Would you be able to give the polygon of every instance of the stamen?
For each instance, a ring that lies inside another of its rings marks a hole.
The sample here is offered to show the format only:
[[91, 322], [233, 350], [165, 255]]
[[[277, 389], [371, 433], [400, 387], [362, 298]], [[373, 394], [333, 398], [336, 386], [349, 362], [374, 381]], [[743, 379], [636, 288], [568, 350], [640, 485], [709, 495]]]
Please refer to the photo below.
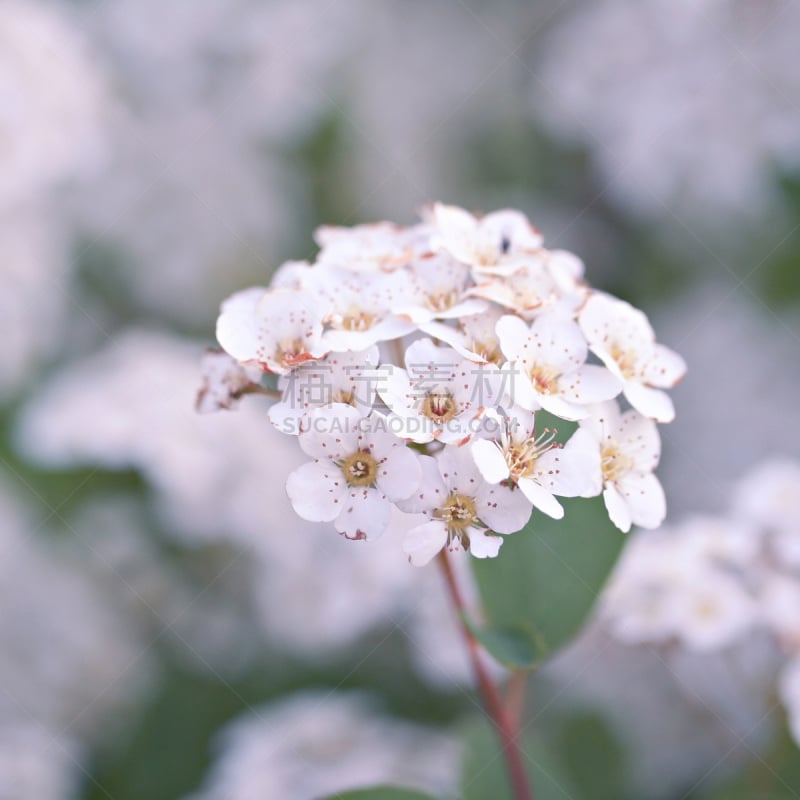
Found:
[[439, 390], [427, 393], [423, 401], [421, 413], [438, 424], [444, 423], [454, 418], [457, 414], [458, 408], [450, 392]]
[[538, 393], [548, 395], [555, 394], [558, 390], [558, 382], [559, 372], [552, 367], [545, 365], [535, 366], [531, 369], [529, 374], [534, 388]]
[[469, 527], [477, 523], [478, 519], [473, 498], [457, 493], [451, 493], [443, 506], [434, 512], [434, 517], [445, 522], [451, 535], [459, 536]]
[[529, 476], [533, 473], [536, 462], [542, 455], [550, 450], [562, 446], [554, 440], [557, 435], [557, 430], [546, 428], [540, 433], [521, 443], [513, 443], [507, 446], [505, 454], [511, 477], [516, 481], [520, 478]]
[[601, 455], [601, 465], [603, 476], [605, 482], [615, 482], [633, 468], [634, 464], [634, 459], [619, 450], [616, 444], [610, 444], [603, 449]]
[[339, 464], [346, 481], [349, 486], [361, 487], [374, 485], [378, 472], [378, 463], [372, 454], [368, 451], [357, 451], [346, 458]]

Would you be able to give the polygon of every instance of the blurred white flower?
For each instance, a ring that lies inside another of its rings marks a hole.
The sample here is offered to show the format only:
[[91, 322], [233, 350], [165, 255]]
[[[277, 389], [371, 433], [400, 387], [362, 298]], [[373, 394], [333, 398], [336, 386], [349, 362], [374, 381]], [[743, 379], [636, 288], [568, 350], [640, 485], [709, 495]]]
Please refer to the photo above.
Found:
[[800, 93], [800, 80], [795, 65], [795, 31], [800, 21], [798, 5], [772, 0], [752, 5], [729, 0], [699, 3], [664, 0], [604, 0], [580, 5], [550, 32], [534, 70], [534, 112], [556, 134], [588, 145], [612, 195], [634, 213], [664, 218], [666, 206], [691, 213], [690, 221], [719, 219], [731, 212], [763, 211], [772, 191], [774, 164], [790, 169], [800, 163], [800, 119], [796, 111]]
[[0, 508], [0, 603], [5, 610], [0, 619], [0, 639], [4, 644], [0, 658], [0, 718], [31, 723], [85, 742], [106, 740], [119, 726], [117, 722], [130, 716], [121, 712], [142, 698], [153, 672], [142, 630], [123, 604], [93, 575], [84, 562], [85, 552], [69, 527], [70, 539], [51, 540], [42, 529], [29, 521], [30, 512], [20, 507], [3, 487], [3, 502]]
[[0, 210], [37, 199], [56, 185], [97, 167], [103, 155], [103, 117], [106, 105], [104, 86], [85, 42], [73, 19], [53, 6], [25, 0], [4, 0], [0, 6], [0, 172]]
[[[82, 20], [106, 62], [119, 106], [111, 131], [111, 156], [108, 168], [80, 199], [80, 219], [91, 235], [112, 244], [119, 251], [114, 278], [130, 300], [169, 318], [192, 322], [212, 315], [219, 298], [258, 273], [267, 274], [271, 260], [287, 245], [305, 211], [304, 176], [285, 153], [308, 133], [322, 116], [336, 108], [331, 79], [362, 19], [358, 1], [341, 8], [321, 0], [229, 0], [177, 0], [166, 6], [154, 0], [85, 3]], [[153, 19], [158, 20], [160, 36], [153, 36]]]
[[800, 742], [800, 658], [794, 658], [784, 668], [779, 680], [779, 690], [780, 698], [787, 712], [790, 731], [796, 742]]
[[66, 239], [62, 230], [40, 208], [20, 207], [12, 211], [0, 210], [0, 277], [3, 287], [0, 297], [0, 338], [4, 344], [0, 351], [0, 400], [18, 390], [29, 375], [30, 371], [56, 348], [68, 303], [68, 266]]
[[740, 580], [720, 572], [697, 570], [693, 576], [693, 580], [685, 582], [679, 591], [669, 592], [664, 600], [669, 604], [673, 631], [677, 638], [688, 647], [699, 652], [718, 649], [731, 644], [749, 632], [757, 621], [757, 607], [755, 601]]
[[[732, 493], [734, 500], [733, 514], [777, 534], [785, 534], [798, 542], [795, 546], [800, 551], [800, 462], [786, 457], [775, 456], [759, 463], [742, 478]], [[800, 566], [800, 557], [793, 565]]]
[[461, 752], [458, 743], [445, 733], [381, 715], [373, 710], [367, 696], [318, 691], [295, 695], [268, 706], [252, 710], [224, 728], [219, 741], [219, 754], [204, 787], [192, 800], [268, 800], [289, 797], [299, 800], [313, 800], [352, 789], [388, 784], [415, 789], [443, 798], [456, 797]]
[[263, 372], [258, 368], [242, 366], [226, 353], [215, 350], [208, 350], [203, 358], [202, 371], [202, 384], [197, 394], [196, 407], [200, 413], [207, 413], [224, 409], [232, 409], [236, 407], [243, 394], [257, 388]]
[[28, 723], [10, 725], [3, 723], [0, 727], [0, 799], [5, 800], [17, 800], [21, 798], [35, 798], [39, 800], [73, 800], [79, 796], [79, 788], [85, 776], [79, 758], [81, 754], [75, 742]]

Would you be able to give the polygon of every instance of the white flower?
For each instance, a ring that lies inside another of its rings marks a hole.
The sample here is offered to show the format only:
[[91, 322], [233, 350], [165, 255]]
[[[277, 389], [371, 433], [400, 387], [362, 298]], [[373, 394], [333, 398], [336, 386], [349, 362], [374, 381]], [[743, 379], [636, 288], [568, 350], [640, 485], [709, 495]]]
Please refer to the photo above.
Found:
[[789, 563], [800, 566], [800, 462], [786, 457], [773, 457], [757, 466], [740, 480], [734, 492], [734, 514], [753, 523], [775, 532], [775, 544], [790, 557]]
[[677, 637], [689, 648], [699, 651], [709, 651], [727, 646], [749, 631], [756, 621], [756, 605], [739, 580], [718, 570], [707, 569], [696, 572], [693, 580], [684, 582], [680, 589], [667, 593], [666, 598]]
[[518, 317], [509, 315], [502, 317], [497, 324], [497, 333], [503, 353], [509, 361], [514, 375], [512, 401], [529, 410], [544, 409], [564, 419], [577, 420], [587, 416], [586, 404], [595, 403], [617, 396], [621, 383], [603, 367], [585, 364], [588, 353], [587, 344], [577, 324], [567, 315], [554, 312], [539, 316], [529, 325]]
[[[19, 389], [33, 367], [45, 357], [51, 356], [59, 344], [69, 298], [66, 285], [70, 278], [69, 246], [59, 226], [40, 208], [18, 207], [10, 212], [0, 211], [0, 240], [2, 244], [2, 258], [0, 262], [0, 280], [4, 289], [0, 295], [0, 338], [4, 344], [0, 351], [0, 398]], [[0, 141], [2, 141], [2, 126], [0, 122]]]
[[452, 551], [468, 550], [477, 558], [495, 557], [498, 553], [503, 539], [495, 534], [510, 534], [519, 531], [528, 521], [531, 511], [530, 503], [522, 493], [503, 485], [493, 486], [484, 481], [468, 448], [446, 448], [435, 457], [422, 456], [422, 480], [418, 490], [407, 500], [397, 504], [404, 512], [424, 514], [430, 520], [411, 529], [405, 537], [403, 548], [413, 565], [421, 566], [427, 563], [445, 546]]
[[544, 311], [559, 310], [574, 314], [584, 301], [587, 290], [581, 281], [584, 269], [583, 264], [574, 254], [562, 250], [551, 251], [543, 249], [509, 274], [499, 275], [478, 275], [477, 285], [467, 293], [473, 296], [490, 300], [526, 318], [531, 318]]
[[470, 314], [462, 316], [457, 320], [455, 327], [442, 322], [432, 321], [420, 325], [420, 330], [452, 347], [464, 358], [478, 363], [500, 365], [504, 361], [496, 331], [496, 322], [507, 312], [493, 305], [478, 314]]
[[502, 422], [499, 440], [476, 439], [471, 446], [475, 461], [483, 477], [493, 485], [509, 480], [516, 485], [534, 506], [555, 519], [561, 519], [565, 512], [555, 497], [597, 496], [602, 489], [600, 455], [593, 436], [588, 431], [579, 428], [562, 448], [553, 441], [557, 432], [548, 430], [536, 432], [534, 413], [515, 408]]
[[788, 716], [789, 729], [796, 743], [800, 744], [800, 657], [795, 656], [783, 669], [779, 682], [779, 694]]
[[217, 323], [217, 339], [225, 351], [242, 364], [259, 366], [266, 371], [283, 374], [307, 361], [323, 357], [328, 349], [321, 343], [322, 327], [320, 308], [312, 295], [300, 289], [281, 289], [265, 290], [259, 286], [234, 294], [224, 302]]
[[0, 207], [10, 208], [21, 201], [35, 200], [54, 185], [96, 167], [103, 150], [102, 128], [107, 96], [93, 57], [72, 21], [62, 10], [43, 4], [4, 0], [0, 17], [0, 95], [3, 99], [0, 121], [0, 173], [4, 177], [0, 186]]
[[410, 295], [407, 306], [400, 305], [394, 308], [396, 314], [409, 317], [417, 326], [436, 319], [456, 319], [466, 315], [482, 313], [487, 307], [487, 303], [477, 298], [467, 297], [467, 291], [472, 284], [470, 268], [445, 253], [435, 254], [430, 253], [420, 257], [407, 266], [404, 271], [404, 276], [410, 283]]
[[322, 248], [317, 259], [317, 265], [325, 269], [339, 269], [350, 272], [365, 273], [380, 271], [389, 272], [408, 264], [417, 256], [429, 251], [430, 228], [424, 224], [406, 228], [387, 221], [350, 227], [322, 226], [315, 233], [315, 239]]
[[543, 241], [540, 233], [533, 227], [522, 213], [512, 210], [500, 210], [479, 218], [458, 207], [436, 203], [429, 214], [435, 230], [432, 240], [433, 249], [444, 249], [457, 259], [473, 268], [476, 273], [509, 274], [517, 269], [541, 247]]
[[604, 489], [603, 496], [611, 521], [624, 532], [629, 531], [632, 524], [647, 528], [657, 528], [666, 517], [666, 503], [662, 487], [653, 472], [660, 458], [660, 439], [656, 424], [633, 409], [621, 414], [616, 402], [609, 401], [591, 409], [592, 414], [588, 419], [581, 421], [580, 425], [593, 432], [600, 451]]
[[249, 391], [257, 390], [263, 372], [257, 367], [241, 365], [224, 351], [210, 350], [204, 355], [202, 367], [203, 379], [196, 400], [196, 409], [203, 414], [224, 409], [232, 409], [237, 406], [242, 396]]
[[421, 473], [417, 455], [380, 424], [381, 417], [363, 419], [358, 410], [346, 405], [318, 408], [308, 416], [309, 425], [298, 438], [304, 452], [315, 459], [292, 472], [288, 477], [286, 489], [296, 513], [305, 520], [334, 522], [337, 531], [352, 539], [376, 538], [382, 534], [388, 525], [392, 502], [407, 498], [418, 488]]
[[656, 343], [654, 333], [644, 313], [625, 302], [604, 294], [592, 294], [580, 314], [579, 322], [591, 349], [622, 382], [625, 396], [634, 408], [643, 414], [660, 422], [670, 422], [674, 417], [674, 409], [671, 399], [661, 389], [675, 386], [685, 373], [686, 365], [681, 356], [664, 346]]
[[4, 719], [0, 726], [0, 796], [6, 798], [35, 798], [39, 800], [77, 800], [82, 793], [81, 788], [86, 770], [83, 761], [86, 755], [67, 731], [61, 732], [49, 730], [33, 717], [17, 722], [10, 722]]
[[306, 691], [244, 714], [226, 726], [219, 741], [221, 751], [203, 790], [187, 800], [273, 800], [288, 798], [294, 800], [315, 800], [335, 797], [351, 790], [387, 784], [415, 789], [438, 798], [455, 798], [461, 749], [454, 739], [442, 732], [378, 714], [373, 708], [373, 701], [366, 695], [325, 691]]
[[782, 168], [793, 169], [799, 161], [800, 121], [796, 112], [800, 83], [796, 68], [795, 33], [800, 23], [800, 10], [795, 3], [740, 4], [733, 0], [702, 2], [599, 0], [578, 5], [553, 27], [539, 49], [542, 61], [534, 67], [535, 81], [532, 108], [559, 140], [581, 141], [590, 147], [606, 190], [632, 212], [665, 223], [675, 208], [695, 226], [702, 221], [731, 222], [731, 212], [760, 213], [768, 209], [775, 190], [774, 174]]
[[428, 338], [415, 341], [406, 349], [405, 360], [407, 370], [391, 365], [382, 366], [383, 377], [377, 391], [392, 412], [392, 419], [402, 419], [402, 436], [420, 443], [436, 440], [447, 443], [456, 443], [469, 438], [472, 432], [471, 425], [481, 414], [484, 406], [493, 402], [496, 389], [494, 383], [495, 373], [483, 374], [481, 366], [466, 360], [450, 347], [438, 347]]
[[408, 280], [400, 271], [355, 273], [340, 269], [324, 269], [317, 265], [309, 274], [304, 286], [307, 292], [317, 297], [323, 310], [323, 319], [326, 328], [323, 339], [327, 349], [335, 351], [363, 350], [377, 343], [394, 339], [412, 332], [415, 326], [412, 321], [395, 313], [396, 308], [405, 306], [410, 302], [411, 290]]
[[300, 433], [303, 418], [313, 409], [337, 403], [349, 405], [357, 409], [362, 417], [366, 417], [373, 408], [378, 382], [377, 368], [380, 354], [376, 345], [367, 350], [358, 352], [330, 353], [320, 360], [302, 364], [280, 379], [279, 386], [283, 392], [282, 400], [272, 405], [269, 411], [270, 420], [282, 433]]
[[790, 650], [797, 651], [800, 646], [800, 616], [797, 611], [800, 606], [800, 582], [797, 578], [784, 575], [770, 570], [764, 577], [758, 596], [759, 613], [762, 620], [775, 634], [782, 645]]

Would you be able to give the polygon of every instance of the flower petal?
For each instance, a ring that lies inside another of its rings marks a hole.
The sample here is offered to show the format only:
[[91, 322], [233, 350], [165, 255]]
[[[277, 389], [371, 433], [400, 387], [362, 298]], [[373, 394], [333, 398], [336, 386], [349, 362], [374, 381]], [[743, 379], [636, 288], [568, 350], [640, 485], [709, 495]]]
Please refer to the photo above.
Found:
[[448, 496], [448, 492], [439, 470], [436, 459], [430, 456], [420, 456], [419, 461], [421, 472], [421, 479], [417, 489], [409, 498], [396, 502], [400, 510], [407, 513], [422, 513], [430, 515], [434, 509], [441, 507]]
[[652, 356], [643, 367], [643, 375], [645, 382], [649, 385], [661, 388], [670, 388], [677, 384], [684, 376], [687, 368], [685, 361], [680, 355], [663, 345], [655, 344]]
[[645, 416], [662, 423], [669, 423], [675, 418], [675, 411], [671, 398], [662, 390], [648, 387], [636, 382], [627, 382], [623, 391], [626, 398], [634, 408]]
[[499, 535], [488, 533], [482, 529], [474, 528], [469, 528], [470, 552], [474, 557], [482, 559], [487, 558], [496, 557], [503, 542], [503, 538]]
[[578, 369], [565, 375], [558, 382], [560, 395], [568, 401], [580, 404], [598, 403], [614, 398], [622, 391], [623, 385], [621, 381], [605, 367], [596, 365], [585, 365]]
[[666, 502], [662, 486], [656, 477], [652, 474], [644, 475], [629, 475], [622, 478], [616, 484], [617, 489], [624, 499], [630, 514], [631, 523], [644, 528], [653, 529], [658, 528], [666, 517]]
[[485, 439], [478, 439], [472, 443], [471, 447], [473, 457], [483, 478], [491, 484], [497, 484], [509, 477], [509, 469], [505, 457], [496, 443]]
[[259, 328], [256, 309], [261, 298], [268, 290], [264, 287], [254, 287], [249, 289], [235, 293], [223, 302], [216, 327], [217, 340], [223, 349], [239, 362], [258, 361], [257, 349]]
[[305, 419], [304, 427], [299, 436], [299, 443], [304, 452], [316, 459], [339, 459], [354, 452], [359, 449], [362, 417], [356, 409], [346, 404], [336, 404], [313, 410]]
[[335, 521], [335, 528], [347, 538], [352, 539], [377, 539], [385, 530], [389, 523], [392, 506], [383, 493], [370, 487], [351, 487], [342, 499], [341, 512]]
[[402, 546], [403, 552], [407, 554], [412, 565], [417, 566], [423, 566], [431, 561], [434, 556], [444, 547], [447, 541], [447, 529], [445, 523], [436, 519], [413, 528], [405, 535]]
[[506, 534], [514, 533], [526, 526], [531, 514], [531, 503], [522, 491], [501, 485], [492, 486], [484, 483], [475, 496], [476, 509], [482, 522], [495, 532]]
[[[394, 440], [399, 443], [391, 452], [381, 458], [377, 480], [377, 487], [392, 501], [407, 499], [419, 488], [422, 476], [422, 470], [419, 460], [419, 456], [401, 442]], [[377, 456], [377, 449], [373, 451]]]
[[587, 429], [579, 428], [574, 433], [563, 448], [554, 448], [537, 459], [535, 476], [538, 482], [554, 495], [565, 497], [596, 497], [602, 490], [602, 478], [600, 448], [594, 434]]
[[618, 492], [614, 485], [609, 484], [603, 492], [603, 497], [611, 522], [622, 531], [627, 533], [630, 529], [631, 525], [631, 515], [625, 500], [622, 495]]
[[551, 492], [530, 478], [523, 478], [518, 481], [519, 488], [524, 494], [527, 499], [538, 509], [549, 516], [555, 519], [562, 519], [564, 516], [564, 509]]
[[342, 510], [347, 485], [339, 467], [327, 460], [317, 460], [303, 465], [289, 474], [286, 484], [286, 490], [295, 512], [302, 518], [310, 521], [329, 522], [335, 519]]

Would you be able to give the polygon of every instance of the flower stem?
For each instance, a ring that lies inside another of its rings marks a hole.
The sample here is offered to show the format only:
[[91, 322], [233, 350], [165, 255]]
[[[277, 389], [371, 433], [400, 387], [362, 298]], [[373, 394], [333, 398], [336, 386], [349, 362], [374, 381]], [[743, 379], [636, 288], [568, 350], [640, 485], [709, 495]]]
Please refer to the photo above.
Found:
[[466, 607], [448, 557], [446, 547], [438, 555], [438, 562], [445, 580], [451, 600], [458, 613], [461, 627], [467, 646], [470, 659], [485, 707], [499, 737], [513, 791], [514, 800], [534, 800], [517, 737], [517, 725], [508, 712], [496, 687], [490, 677], [481, 656], [481, 647], [466, 623]]

